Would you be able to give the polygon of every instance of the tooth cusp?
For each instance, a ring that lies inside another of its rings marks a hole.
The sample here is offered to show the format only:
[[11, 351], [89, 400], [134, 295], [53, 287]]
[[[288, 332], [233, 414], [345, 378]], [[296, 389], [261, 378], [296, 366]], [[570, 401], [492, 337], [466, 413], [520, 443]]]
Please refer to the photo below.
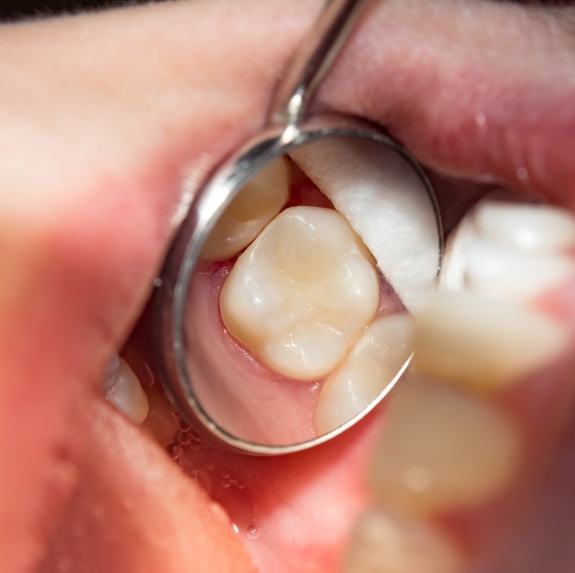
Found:
[[462, 570], [464, 559], [460, 551], [448, 536], [435, 527], [414, 518], [374, 509], [363, 514], [356, 524], [347, 549], [343, 573], [457, 573]]
[[430, 299], [429, 303], [416, 322], [414, 332], [414, 355], [417, 368], [425, 374], [456, 383], [461, 383], [483, 390], [503, 387], [542, 367], [561, 352], [567, 342], [567, 329], [556, 321], [537, 312], [466, 292], [456, 293], [438, 291]]
[[523, 448], [518, 428], [506, 414], [494, 404], [482, 398], [415, 375], [398, 387], [389, 411], [386, 428], [376, 447], [369, 475], [370, 486], [379, 501], [415, 513], [427, 514], [467, 508], [483, 503], [503, 491], [515, 475], [520, 462]]
[[392, 383], [411, 354], [411, 342], [412, 318], [406, 313], [387, 316], [376, 320], [368, 326], [343, 363], [323, 384], [316, 411], [316, 427], [318, 435], [323, 435], [341, 426], [363, 411]]
[[375, 316], [379, 299], [379, 281], [376, 271], [358, 245], [359, 240], [343, 216], [333, 210], [314, 207], [291, 207], [277, 216], [239, 258], [223, 286], [220, 298], [220, 310], [225, 327], [240, 343], [252, 351], [277, 372], [296, 379], [311, 380], [333, 371], [342, 360], [349, 348]]
[[290, 175], [288, 162], [281, 156], [269, 163], [251, 178], [240, 190], [222, 214], [210, 234], [202, 250], [202, 258], [210, 260], [225, 260], [234, 256], [250, 244], [267, 224], [278, 214], [289, 198]]
[[133, 371], [124, 359], [115, 355], [110, 362], [103, 385], [103, 389], [105, 394], [105, 398], [110, 402], [128, 418], [137, 424], [142, 424], [148, 415], [149, 407], [148, 400], [139, 380]]

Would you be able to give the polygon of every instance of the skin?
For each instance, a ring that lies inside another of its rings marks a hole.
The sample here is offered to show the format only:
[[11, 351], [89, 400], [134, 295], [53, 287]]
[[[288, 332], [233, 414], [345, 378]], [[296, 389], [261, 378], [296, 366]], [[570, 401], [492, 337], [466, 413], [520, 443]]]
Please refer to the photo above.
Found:
[[[329, 528], [330, 519], [302, 526], [309, 542], [291, 545], [281, 531], [275, 544], [249, 553], [201, 488], [181, 474], [153, 442], [101, 402], [97, 385], [107, 357], [125, 341], [144, 305], [174, 229], [171, 218], [178, 209], [185, 177], [192, 189], [227, 154], [260, 128], [277, 81], [320, 7], [316, 0], [240, 0], [233, 2], [199, 0], [148, 6], [0, 27], [0, 246], [0, 539], [0, 562], [5, 573], [36, 571], [185, 571], [192, 562], [202, 571], [254, 571], [252, 559], [265, 571], [332, 571], [355, 515], [367, 503], [361, 477], [380, 420], [375, 415], [335, 443], [301, 456], [248, 462], [277, 486], [264, 502], [278, 511], [299, 499], [303, 507], [324, 490], [312, 486], [332, 479], [338, 527]], [[349, 113], [382, 124], [434, 172], [468, 182], [493, 182], [539, 194], [572, 210], [575, 197], [575, 101], [573, 15], [571, 9], [554, 10], [478, 1], [391, 0], [375, 4], [319, 90], [313, 109]], [[573, 284], [542, 303], [563, 314], [571, 307]], [[240, 472], [246, 467], [236, 456], [212, 454]], [[457, 190], [470, 187], [449, 186], [449, 198], [458, 204]]]

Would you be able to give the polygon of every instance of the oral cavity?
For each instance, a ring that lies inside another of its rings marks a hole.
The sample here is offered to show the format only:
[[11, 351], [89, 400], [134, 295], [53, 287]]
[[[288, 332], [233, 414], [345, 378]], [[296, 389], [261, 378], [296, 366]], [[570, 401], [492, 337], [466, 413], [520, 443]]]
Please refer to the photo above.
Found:
[[149, 409], [148, 399], [137, 377], [125, 360], [115, 354], [109, 363], [102, 387], [106, 399], [128, 418], [136, 424], [142, 424], [148, 415]]
[[376, 315], [379, 299], [379, 282], [377, 273], [360, 241], [345, 218], [335, 210], [312, 207], [293, 207], [284, 211], [267, 227], [238, 259], [223, 287], [220, 299], [220, 307], [224, 325], [236, 339], [276, 372], [300, 380], [313, 380], [330, 373], [341, 363], [350, 347]]

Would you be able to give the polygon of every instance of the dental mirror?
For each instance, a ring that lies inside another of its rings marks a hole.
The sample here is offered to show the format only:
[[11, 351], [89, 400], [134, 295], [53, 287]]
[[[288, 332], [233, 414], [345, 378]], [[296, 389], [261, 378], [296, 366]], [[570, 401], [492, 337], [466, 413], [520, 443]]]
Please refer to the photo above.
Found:
[[302, 450], [337, 436], [371, 411], [400, 379], [411, 359], [410, 335], [412, 316], [436, 286], [442, 256], [442, 231], [435, 198], [425, 173], [408, 152], [383, 132], [360, 120], [342, 116], [306, 116], [310, 98], [355, 23], [365, 2], [331, 0], [276, 93], [269, 126], [227, 160], [196, 195], [168, 255], [155, 299], [155, 332], [162, 383], [179, 414], [199, 432], [207, 434], [236, 450], [265, 456]]

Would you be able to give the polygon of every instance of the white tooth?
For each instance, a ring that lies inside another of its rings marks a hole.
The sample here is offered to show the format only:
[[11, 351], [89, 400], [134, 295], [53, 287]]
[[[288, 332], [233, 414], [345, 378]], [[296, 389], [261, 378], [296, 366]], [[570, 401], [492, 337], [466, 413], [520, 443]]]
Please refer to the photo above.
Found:
[[445, 385], [416, 377], [412, 377], [398, 386], [390, 406], [385, 427], [376, 447], [369, 474], [369, 483], [377, 500], [413, 513], [424, 514], [464, 509], [486, 502], [502, 491], [516, 474], [521, 459], [522, 445], [518, 429], [502, 410], [476, 394], [465, 393]]
[[105, 398], [110, 402], [127, 417], [137, 424], [141, 424], [145, 420], [149, 410], [148, 399], [138, 379], [128, 364], [122, 358], [115, 355], [110, 361], [103, 387], [105, 394]]
[[316, 428], [319, 436], [327, 433], [348, 422], [373, 402], [392, 382], [411, 354], [411, 342], [412, 318], [406, 314], [397, 314], [380, 318], [369, 325], [344, 362], [325, 382], [321, 391], [316, 412]]
[[220, 298], [220, 309], [225, 326], [238, 341], [252, 351], [277, 372], [300, 380], [310, 380], [331, 372], [343, 359], [349, 348], [374, 317], [379, 302], [379, 284], [376, 271], [363, 253], [357, 237], [343, 216], [333, 210], [314, 207], [292, 207], [278, 215], [240, 257], [224, 283]]
[[289, 175], [289, 167], [285, 158], [281, 157], [268, 164], [251, 178], [242, 188], [231, 202], [219, 219], [210, 234], [202, 250], [202, 257], [211, 260], [224, 260], [232, 257], [249, 245], [266, 225], [276, 216], [288, 200], [290, 180]]
[[448, 537], [435, 527], [415, 519], [376, 510], [372, 510], [362, 515], [355, 527], [347, 551], [343, 571], [347, 573], [457, 573], [461, 571], [464, 563], [461, 552]]
[[414, 358], [417, 366], [423, 373], [443, 379], [484, 389], [497, 388], [508, 384], [546, 365], [562, 351], [566, 344], [568, 333], [564, 326], [551, 318], [526, 308], [522, 308], [474, 294], [439, 291], [433, 294], [423, 312], [419, 315], [414, 327]]
[[484, 241], [476, 241], [467, 247], [467, 268], [465, 272], [465, 284], [470, 291], [512, 301], [525, 301], [567, 282], [570, 278], [575, 277], [575, 261], [561, 254], [530, 252], [508, 248], [504, 246]]
[[376, 259], [379, 269], [394, 289], [408, 310], [413, 311], [421, 308], [430, 292], [435, 288], [439, 257], [439, 239], [433, 205], [422, 183], [410, 165], [396, 153], [370, 141], [333, 138], [302, 146], [289, 153], [293, 159], [345, 217]]
[[474, 211], [475, 224], [479, 233], [491, 241], [531, 251], [556, 251], [575, 245], [575, 218], [568, 212], [562, 209], [541, 205], [531, 205], [485, 201], [480, 203]]

